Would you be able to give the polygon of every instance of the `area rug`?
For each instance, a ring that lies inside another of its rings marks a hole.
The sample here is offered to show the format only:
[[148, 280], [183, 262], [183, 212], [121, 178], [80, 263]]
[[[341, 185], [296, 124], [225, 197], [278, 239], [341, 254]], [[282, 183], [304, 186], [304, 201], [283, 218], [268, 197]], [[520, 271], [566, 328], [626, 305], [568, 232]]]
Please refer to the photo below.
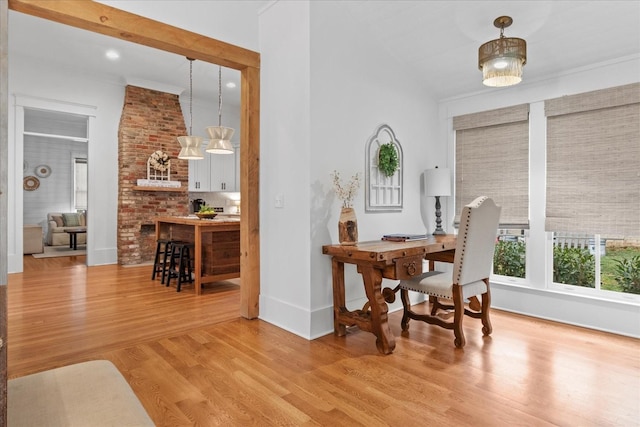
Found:
[[44, 371], [7, 381], [7, 415], [8, 425], [24, 427], [31, 426], [154, 426], [153, 422], [125, 378], [113, 363], [107, 360], [94, 360]]
[[44, 252], [39, 254], [31, 254], [35, 258], [43, 258], [60, 257], [77, 256], [81, 256], [86, 255], [86, 245], [79, 245], [78, 250], [73, 250], [66, 246], [44, 246]]

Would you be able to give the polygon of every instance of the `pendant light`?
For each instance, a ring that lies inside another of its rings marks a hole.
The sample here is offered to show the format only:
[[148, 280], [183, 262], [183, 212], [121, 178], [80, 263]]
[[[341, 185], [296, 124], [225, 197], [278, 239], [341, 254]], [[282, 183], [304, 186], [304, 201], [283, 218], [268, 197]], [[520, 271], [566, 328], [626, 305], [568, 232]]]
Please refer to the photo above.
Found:
[[230, 141], [234, 133], [234, 128], [224, 127], [221, 125], [222, 105], [221, 69], [219, 65], [218, 82], [218, 98], [219, 103], [218, 118], [218, 126], [207, 127], [207, 131], [211, 139], [206, 149], [206, 152], [216, 154], [233, 154], [234, 151]]
[[518, 84], [522, 79], [522, 75], [523, 67], [526, 63], [526, 41], [519, 38], [504, 37], [504, 28], [509, 27], [513, 21], [511, 17], [505, 16], [500, 16], [494, 20], [494, 26], [500, 29], [500, 38], [487, 42], [480, 46], [479, 51], [479, 67], [483, 74], [483, 84], [487, 86], [496, 87], [502, 87]]
[[194, 59], [190, 58], [186, 58], [189, 60], [190, 72], [189, 101], [189, 114], [190, 118], [189, 129], [189, 134], [186, 136], [179, 136], [178, 140], [181, 146], [181, 150], [178, 156], [179, 159], [194, 160], [200, 160], [204, 158], [204, 155], [201, 150], [203, 138], [198, 136], [192, 136], [192, 94], [193, 68], [192, 68]]

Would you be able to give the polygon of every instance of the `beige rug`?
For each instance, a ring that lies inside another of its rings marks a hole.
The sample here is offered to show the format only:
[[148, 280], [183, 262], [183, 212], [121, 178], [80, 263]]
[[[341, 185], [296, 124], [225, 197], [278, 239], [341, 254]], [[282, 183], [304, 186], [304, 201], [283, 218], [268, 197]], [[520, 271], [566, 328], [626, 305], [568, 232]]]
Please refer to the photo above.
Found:
[[44, 246], [44, 252], [39, 254], [31, 254], [35, 258], [43, 258], [58, 257], [79, 256], [86, 255], [86, 245], [78, 245], [78, 249], [76, 250], [71, 249], [67, 246]]
[[95, 360], [62, 367], [10, 380], [7, 385], [7, 423], [9, 427], [53, 427], [144, 426], [153, 426], [154, 424], [124, 377], [113, 363], [107, 360]]

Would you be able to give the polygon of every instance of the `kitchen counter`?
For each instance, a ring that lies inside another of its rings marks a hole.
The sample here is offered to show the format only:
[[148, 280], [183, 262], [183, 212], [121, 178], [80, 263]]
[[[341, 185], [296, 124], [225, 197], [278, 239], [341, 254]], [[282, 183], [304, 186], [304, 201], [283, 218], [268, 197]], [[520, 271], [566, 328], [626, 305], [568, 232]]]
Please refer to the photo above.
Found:
[[156, 225], [156, 239], [173, 239], [194, 242], [194, 279], [195, 293], [200, 296], [203, 284], [240, 277], [240, 219], [221, 215], [212, 219], [200, 219], [195, 216], [156, 217], [154, 220]]

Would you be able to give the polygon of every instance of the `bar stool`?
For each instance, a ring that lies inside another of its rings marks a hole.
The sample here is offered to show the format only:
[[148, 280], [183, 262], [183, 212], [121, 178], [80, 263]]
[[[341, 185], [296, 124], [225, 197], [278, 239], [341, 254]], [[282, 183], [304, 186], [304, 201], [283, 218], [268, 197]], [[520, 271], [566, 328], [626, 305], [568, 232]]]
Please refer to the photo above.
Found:
[[193, 260], [191, 254], [195, 246], [193, 243], [187, 242], [172, 242], [169, 265], [166, 278], [167, 278], [166, 285], [168, 287], [172, 278], [177, 279], [177, 292], [180, 292], [182, 283], [192, 283]]
[[166, 255], [170, 249], [169, 245], [171, 241], [168, 239], [157, 239], [157, 242], [154, 260], [153, 269], [151, 280], [155, 280], [157, 274], [162, 274], [162, 283], [164, 283], [164, 279], [165, 271], [167, 267], [167, 257]]

